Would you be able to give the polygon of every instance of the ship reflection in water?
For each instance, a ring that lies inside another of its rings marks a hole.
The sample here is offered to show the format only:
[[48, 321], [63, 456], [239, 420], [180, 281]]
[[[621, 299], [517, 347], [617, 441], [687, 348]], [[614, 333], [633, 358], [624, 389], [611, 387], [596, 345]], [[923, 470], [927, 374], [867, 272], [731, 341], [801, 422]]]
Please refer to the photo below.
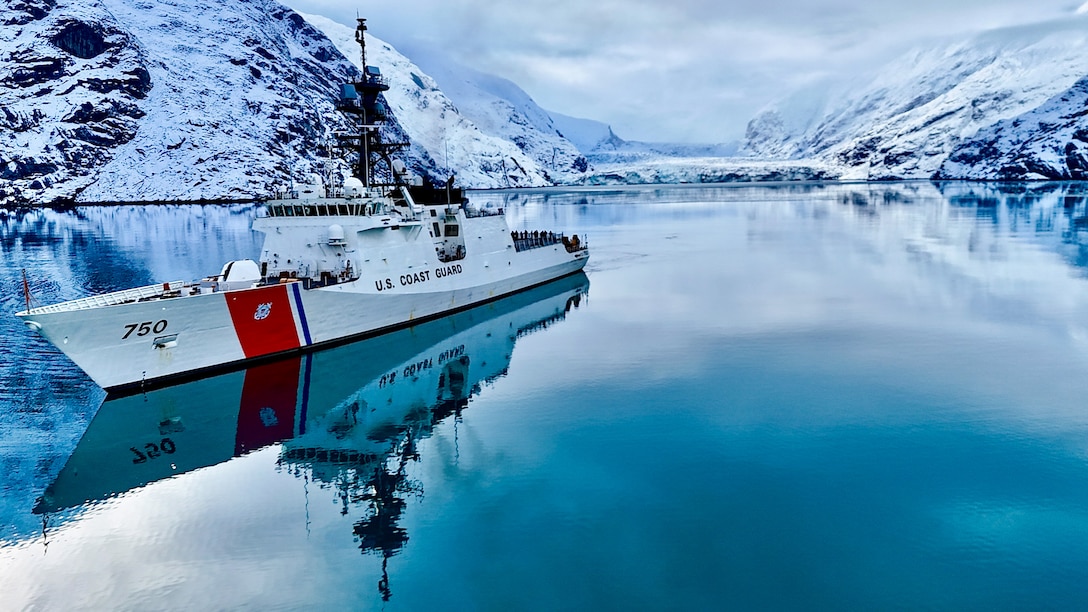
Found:
[[516, 339], [560, 321], [587, 296], [589, 281], [582, 273], [450, 316], [365, 341], [251, 367], [245, 370], [127, 397], [106, 399], [65, 465], [36, 506], [35, 513], [47, 514], [101, 500], [192, 470], [221, 463], [269, 445], [281, 444], [278, 466], [301, 479], [337, 490], [345, 516], [352, 507], [364, 513], [353, 525], [353, 535], [362, 551], [382, 557], [382, 577], [378, 586], [383, 600], [391, 596], [385, 562], [405, 546], [409, 535], [399, 523], [409, 496], [422, 493], [421, 486], [406, 475], [406, 465], [419, 459], [418, 442], [429, 436], [437, 423], [459, 415], [482, 384], [506, 375]]

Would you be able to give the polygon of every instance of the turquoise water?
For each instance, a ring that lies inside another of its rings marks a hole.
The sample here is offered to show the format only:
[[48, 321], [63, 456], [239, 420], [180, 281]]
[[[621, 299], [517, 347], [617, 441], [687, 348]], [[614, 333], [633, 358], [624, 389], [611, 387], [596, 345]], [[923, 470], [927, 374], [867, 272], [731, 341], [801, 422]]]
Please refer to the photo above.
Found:
[[[474, 201], [505, 207], [515, 229], [545, 228], [588, 235], [592, 258], [583, 276], [383, 338], [148, 394], [106, 401], [91, 382], [11, 317], [2, 317], [0, 356], [0, 607], [86, 608], [633, 609], [1075, 609], [1088, 607], [1088, 292], [1085, 188], [1075, 183], [1014, 186], [906, 184], [635, 188], [473, 194]], [[24, 267], [41, 302], [165, 279], [191, 279], [216, 271], [225, 259], [256, 255], [260, 240], [247, 229], [251, 208], [177, 207], [0, 215], [4, 311], [19, 308]]]

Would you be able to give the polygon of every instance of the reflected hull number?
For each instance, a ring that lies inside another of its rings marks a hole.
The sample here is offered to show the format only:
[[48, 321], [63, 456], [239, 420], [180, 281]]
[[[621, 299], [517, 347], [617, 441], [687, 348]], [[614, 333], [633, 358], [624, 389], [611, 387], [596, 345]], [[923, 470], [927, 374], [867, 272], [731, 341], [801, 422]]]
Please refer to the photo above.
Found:
[[131, 459], [133, 464], [141, 464], [158, 458], [165, 454], [173, 454], [176, 450], [176, 444], [169, 438], [163, 438], [158, 444], [154, 443], [148, 443], [143, 445], [142, 449], [135, 446], [129, 448], [135, 456]]

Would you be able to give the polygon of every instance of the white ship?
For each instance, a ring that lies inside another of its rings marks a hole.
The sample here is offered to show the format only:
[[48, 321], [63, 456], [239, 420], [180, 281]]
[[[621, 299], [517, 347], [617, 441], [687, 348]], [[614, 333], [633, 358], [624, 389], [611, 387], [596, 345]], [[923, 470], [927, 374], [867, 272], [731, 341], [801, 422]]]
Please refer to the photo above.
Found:
[[481, 386], [506, 374], [518, 339], [560, 323], [581, 304], [589, 288], [589, 280], [581, 273], [408, 329], [327, 350], [290, 357], [145, 393], [108, 395], [66, 463], [34, 511], [48, 513], [112, 497], [159, 480], [220, 463], [273, 444], [280, 444], [282, 462], [310, 465], [316, 479], [333, 483], [338, 468], [380, 463], [394, 440], [410, 429], [428, 428], [465, 408], [471, 395], [478, 393]]
[[[388, 88], [376, 67], [369, 66], [360, 80], [342, 87], [340, 108], [358, 118], [359, 134], [343, 136], [341, 141], [359, 155], [354, 176], [329, 189], [319, 180], [279, 193], [253, 222], [253, 228], [266, 234], [259, 261], [241, 260], [226, 263], [219, 274], [194, 282], [173, 281], [32, 308], [16, 313], [29, 328], [42, 334], [104, 389], [111, 391], [159, 386], [257, 360], [392, 331], [518, 292], [582, 270], [589, 256], [585, 240], [544, 230], [511, 232], [502, 210], [474, 210], [452, 182], [440, 187], [424, 184], [389, 154], [405, 143], [383, 143], [380, 126], [388, 114], [380, 93]], [[365, 65], [364, 20], [360, 19], [357, 34]]]

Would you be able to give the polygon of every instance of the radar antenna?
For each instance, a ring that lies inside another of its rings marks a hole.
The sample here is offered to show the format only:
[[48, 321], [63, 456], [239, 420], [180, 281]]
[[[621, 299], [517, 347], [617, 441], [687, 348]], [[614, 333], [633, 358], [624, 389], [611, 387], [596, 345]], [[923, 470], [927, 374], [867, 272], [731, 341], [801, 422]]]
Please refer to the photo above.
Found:
[[[367, 65], [365, 34], [367, 30], [366, 18], [358, 18], [355, 39], [359, 43], [362, 74], [357, 80], [342, 86], [338, 109], [355, 118], [358, 131], [354, 134], [340, 134], [338, 138], [342, 146], [356, 154], [357, 158], [354, 174], [368, 188], [372, 186], [398, 186], [401, 179], [393, 168], [390, 153], [410, 143], [383, 142], [380, 128], [389, 118], [388, 106], [381, 94], [390, 88], [377, 67]], [[393, 182], [377, 183], [375, 168], [380, 161], [384, 163]]]

